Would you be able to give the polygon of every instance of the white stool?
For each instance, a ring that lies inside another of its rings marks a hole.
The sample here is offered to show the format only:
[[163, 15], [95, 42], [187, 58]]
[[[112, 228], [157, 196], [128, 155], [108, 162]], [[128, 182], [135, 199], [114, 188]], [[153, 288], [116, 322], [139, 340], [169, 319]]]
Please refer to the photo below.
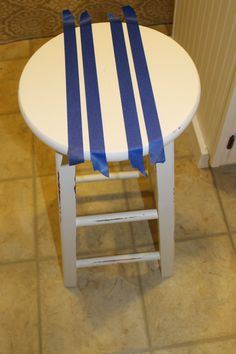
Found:
[[[196, 111], [200, 96], [200, 84], [198, 74], [191, 59], [181, 46], [170, 38], [154, 30], [140, 26], [145, 51], [154, 93], [156, 100], [165, 148], [166, 162], [155, 166], [154, 183], [156, 202], [156, 209], [126, 212], [89, 216], [76, 216], [76, 204], [75, 187], [76, 183], [107, 179], [100, 175], [94, 175], [81, 178], [75, 176], [75, 166], [68, 166], [66, 157], [68, 148], [64, 51], [63, 35], [58, 36], [51, 40], [38, 50], [28, 62], [21, 76], [19, 88], [19, 103], [22, 114], [27, 123], [34, 133], [40, 139], [56, 151], [56, 162], [58, 177], [58, 193], [59, 199], [63, 266], [65, 287], [76, 287], [76, 268], [115, 263], [155, 260], [159, 260], [162, 277], [167, 277], [171, 275], [173, 270], [174, 250], [174, 139], [180, 135], [190, 122]], [[159, 240], [160, 248], [159, 252], [153, 252], [76, 260], [76, 228], [81, 226], [145, 220], [159, 219]], [[122, 161], [128, 159], [128, 152], [118, 85], [116, 77], [116, 70], [109, 23], [93, 24], [93, 33], [99, 85], [103, 122], [106, 155], [108, 161]], [[85, 159], [90, 160], [89, 142], [81, 56], [79, 28], [77, 28], [77, 38], [81, 96], [84, 149]], [[124, 26], [126, 43], [131, 65], [131, 73], [133, 81], [144, 151], [145, 156], [148, 152], [148, 144], [132, 61], [132, 57], [125, 24]], [[135, 171], [111, 174], [110, 178], [136, 178], [139, 174]]]

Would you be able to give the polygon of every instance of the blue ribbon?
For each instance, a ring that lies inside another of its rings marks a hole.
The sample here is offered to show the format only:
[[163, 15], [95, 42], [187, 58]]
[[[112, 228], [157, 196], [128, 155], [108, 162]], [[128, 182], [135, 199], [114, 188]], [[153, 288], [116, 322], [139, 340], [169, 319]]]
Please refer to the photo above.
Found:
[[154, 164], [158, 162], [165, 162], [165, 157], [163, 141], [156, 105], [149, 74], [144, 50], [141, 35], [138, 24], [136, 15], [132, 7], [126, 6], [122, 8], [126, 20], [129, 37], [132, 53], [135, 69], [143, 111], [146, 127], [149, 143], [149, 153], [151, 162]]
[[80, 19], [80, 27], [82, 51], [86, 97], [86, 101], [88, 121], [89, 133], [90, 147], [91, 159], [93, 166], [94, 170], [98, 170], [105, 176], [109, 177], [108, 166], [105, 151], [105, 146], [104, 141], [102, 120], [100, 102], [95, 56], [91, 22], [91, 18], [86, 10], [81, 14]]
[[111, 14], [108, 15], [110, 23], [112, 35], [114, 51], [116, 61], [116, 65], [121, 99], [124, 119], [125, 125], [128, 148], [129, 159], [133, 167], [139, 169], [141, 173], [145, 174], [145, 170], [143, 162], [143, 152], [142, 143], [135, 100], [130, 71], [127, 53], [122, 25], [120, 20]]
[[69, 165], [73, 165], [84, 162], [83, 143], [82, 133], [81, 112], [80, 95], [79, 82], [78, 63], [76, 42], [75, 27], [74, 18], [69, 10], [64, 10], [63, 13], [64, 41], [65, 58], [66, 80], [67, 113], [68, 135], [68, 149]]

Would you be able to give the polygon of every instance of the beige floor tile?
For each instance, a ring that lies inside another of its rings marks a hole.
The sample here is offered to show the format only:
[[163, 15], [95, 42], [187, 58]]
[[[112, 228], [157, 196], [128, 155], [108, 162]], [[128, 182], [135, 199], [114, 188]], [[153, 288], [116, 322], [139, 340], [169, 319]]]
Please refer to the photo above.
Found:
[[130, 227], [126, 222], [122, 224], [118, 224], [82, 227], [77, 230], [77, 253], [78, 257], [83, 258], [91, 256], [93, 257], [98, 256], [105, 255], [110, 256], [108, 255], [122, 254], [133, 253], [134, 249], [132, 242], [132, 235]]
[[84, 215], [98, 213], [118, 212], [126, 208], [125, 194], [122, 182], [120, 181], [114, 181], [110, 180], [110, 181], [86, 183], [77, 185], [78, 207], [78, 215]]
[[34, 137], [34, 145], [35, 159], [35, 163], [36, 175], [39, 176], [49, 175], [52, 174], [52, 175], [56, 173], [55, 164], [55, 151], [42, 142], [35, 136]]
[[[1, 57], [1, 53], [3, 57], [0, 61], [0, 95], [1, 99], [0, 110], [0, 114], [15, 113], [19, 111], [18, 100], [18, 88], [20, 76], [23, 69], [27, 61], [29, 53], [25, 52], [27, 46], [29, 46], [28, 41], [26, 46], [26, 41], [22, 42], [18, 42], [7, 45], [3, 45], [0, 51], [0, 59]], [[4, 52], [9, 53], [9, 57], [4, 58]], [[21, 54], [21, 49], [24, 51]], [[17, 53], [19, 50], [19, 56]]]
[[1, 99], [0, 110], [0, 114], [17, 113], [19, 110], [17, 93], [18, 91], [18, 87], [19, 83], [18, 80], [9, 80], [7, 81], [0, 81], [0, 95]]
[[27, 58], [23, 58], [19, 59], [9, 60], [4, 61], [0, 61], [0, 79], [1, 81], [6, 83], [9, 80], [19, 80], [24, 67], [27, 61]]
[[202, 236], [215, 233], [226, 232], [226, 228], [214, 185], [210, 171], [207, 169], [198, 169], [194, 161], [190, 159], [176, 159], [176, 166], [175, 171], [176, 175], [175, 180], [175, 191], [176, 213], [176, 229], [175, 234], [177, 239], [187, 238], [189, 236]]
[[32, 135], [29, 129], [24, 122], [21, 116], [19, 114], [15, 115], [2, 115], [0, 118], [0, 137], [1, 135], [0, 146], [1, 151], [0, 160], [1, 171], [0, 174], [0, 180], [9, 178], [24, 177], [32, 176]]
[[[124, 182], [125, 187], [128, 206], [130, 210], [134, 210], [151, 209], [156, 208], [155, 204], [154, 197], [148, 178], [139, 178], [141, 179], [128, 180]], [[133, 233], [134, 243], [137, 251], [141, 252], [144, 251], [151, 251], [155, 250], [154, 243], [157, 244], [158, 240], [157, 222], [154, 219], [149, 221], [142, 221], [131, 223], [131, 228]]]
[[234, 234], [232, 235], [233, 239], [233, 241], [236, 249], [236, 234]]
[[30, 45], [28, 40], [22, 40], [24, 41], [20, 41], [6, 44], [1, 44], [0, 47], [0, 60], [5, 60], [22, 58], [29, 57], [30, 53]]
[[[128, 252], [128, 250], [133, 249], [132, 236], [129, 224], [127, 222], [122, 224], [115, 224], [85, 227], [78, 229], [77, 234], [77, 253], [81, 255], [96, 254], [98, 255], [103, 254], [112, 254], [121, 253], [120, 251]], [[77, 215], [83, 215], [109, 213], [117, 212], [127, 210], [127, 207], [123, 185], [121, 181], [106, 181], [97, 183], [79, 184], [77, 187], [77, 192], [78, 198], [77, 202], [78, 208]]]
[[0, 267], [0, 282], [1, 286], [0, 297], [0, 354], [34, 354], [39, 353], [38, 342], [38, 335], [37, 320], [38, 316], [37, 311], [37, 301], [35, 271], [35, 263], [20, 263], [18, 264], [5, 265]]
[[[227, 231], [217, 197], [211, 174], [209, 170], [202, 170], [197, 168], [194, 161], [190, 158], [180, 158], [176, 159], [175, 196], [175, 206], [176, 220], [175, 233], [176, 239], [182, 239], [190, 237], [203, 236]], [[130, 209], [142, 209], [155, 208], [154, 196], [151, 190], [148, 179], [142, 179], [125, 181], [126, 193]], [[143, 222], [133, 223], [132, 226], [136, 246], [143, 247], [147, 246], [148, 251], [153, 249], [153, 241], [157, 244], [158, 235], [155, 220], [148, 222]]]
[[34, 237], [33, 214], [33, 204], [32, 179], [26, 179], [24, 180], [15, 180], [0, 183], [0, 258], [0, 262], [4, 262], [31, 259], [34, 255]]
[[217, 186], [223, 205], [226, 216], [231, 230], [236, 230], [236, 216], [235, 218], [236, 212], [236, 165], [232, 165], [230, 166], [225, 166], [218, 168], [213, 169], [213, 171], [216, 181]]
[[36, 200], [37, 220], [37, 237], [38, 243], [39, 257], [43, 257], [60, 256], [61, 254], [60, 236], [59, 223], [58, 211], [57, 192], [57, 185], [56, 176], [50, 176], [48, 177], [41, 177], [37, 178]]
[[[93, 170], [92, 162], [90, 161], [85, 161], [85, 162], [79, 165], [77, 165], [77, 173], [78, 175], [91, 174], [99, 174], [99, 172]], [[108, 165], [109, 173], [112, 173], [121, 171], [120, 164], [119, 162], [108, 162]]]
[[41, 262], [40, 270], [41, 306], [43, 354], [63, 354], [67, 353], [74, 354], [102, 354], [123, 351], [131, 352], [136, 349], [147, 347], [147, 343], [140, 291], [138, 284], [138, 278], [136, 265], [114, 266], [95, 268], [89, 270], [81, 269], [78, 273], [78, 289], [67, 289], [63, 287], [62, 277], [61, 272], [56, 262]]
[[231, 340], [218, 341], [214, 343], [210, 343], [196, 344], [195, 345], [178, 348], [168, 349], [158, 350], [153, 352], [153, 354], [235, 354], [236, 352], [236, 338], [234, 341], [233, 339]]
[[227, 236], [219, 236], [210, 238], [176, 243], [176, 250], [175, 271], [173, 277], [162, 281], [156, 263], [146, 263], [140, 264], [142, 284], [151, 340], [153, 347], [171, 345], [192, 341], [236, 335], [236, 315], [235, 317], [236, 305], [235, 301], [236, 293], [236, 259], [230, 243]]
[[192, 138], [191, 127], [188, 127], [175, 141], [175, 158], [184, 157], [192, 157], [193, 155]]

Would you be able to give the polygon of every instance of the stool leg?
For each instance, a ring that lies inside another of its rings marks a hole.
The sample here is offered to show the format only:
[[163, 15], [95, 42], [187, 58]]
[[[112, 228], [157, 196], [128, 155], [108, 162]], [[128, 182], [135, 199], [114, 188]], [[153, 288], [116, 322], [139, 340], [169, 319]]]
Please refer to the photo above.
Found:
[[76, 270], [76, 206], [75, 183], [75, 166], [70, 166], [66, 163], [65, 165], [63, 162], [63, 155], [56, 153], [56, 164], [58, 180], [58, 197], [59, 203], [60, 225], [61, 236], [62, 258], [63, 265], [64, 283], [65, 287], [76, 287], [77, 283]]
[[157, 207], [159, 218], [159, 235], [160, 257], [161, 274], [163, 278], [171, 276], [173, 272], [174, 254], [174, 224], [175, 220], [174, 199], [174, 142], [172, 142], [165, 146], [166, 163], [156, 164], [156, 179], [157, 191], [156, 195]]

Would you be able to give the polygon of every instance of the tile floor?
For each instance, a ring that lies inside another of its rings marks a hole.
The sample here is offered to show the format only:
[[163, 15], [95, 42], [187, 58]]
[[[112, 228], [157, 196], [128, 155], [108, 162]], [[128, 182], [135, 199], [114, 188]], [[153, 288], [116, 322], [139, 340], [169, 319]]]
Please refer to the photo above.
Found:
[[[131, 264], [79, 270], [78, 275], [78, 289], [64, 289], [61, 271], [55, 171], [53, 152], [33, 137], [20, 116], [17, 101], [17, 87], [20, 73], [28, 58], [46, 39], [41, 39], [0, 46], [0, 137], [1, 156], [0, 164], [0, 354], [151, 354], [236, 354], [236, 167], [232, 166], [211, 170], [198, 170], [194, 162], [191, 147], [191, 140], [189, 129], [176, 141], [176, 248], [175, 271], [173, 278], [162, 281], [156, 263]], [[119, 252], [125, 253], [131, 249], [140, 251], [153, 249], [152, 236], [155, 240], [155, 227], [153, 223], [140, 222], [131, 224], [82, 229], [78, 235], [77, 252], [81, 258], [89, 254], [98, 255]], [[115, 211], [153, 205], [153, 196], [149, 185], [145, 179], [138, 182], [109, 182], [105, 185], [84, 187], [78, 190], [79, 201], [78, 212]], [[90, 166], [86, 165], [82, 173]]]

